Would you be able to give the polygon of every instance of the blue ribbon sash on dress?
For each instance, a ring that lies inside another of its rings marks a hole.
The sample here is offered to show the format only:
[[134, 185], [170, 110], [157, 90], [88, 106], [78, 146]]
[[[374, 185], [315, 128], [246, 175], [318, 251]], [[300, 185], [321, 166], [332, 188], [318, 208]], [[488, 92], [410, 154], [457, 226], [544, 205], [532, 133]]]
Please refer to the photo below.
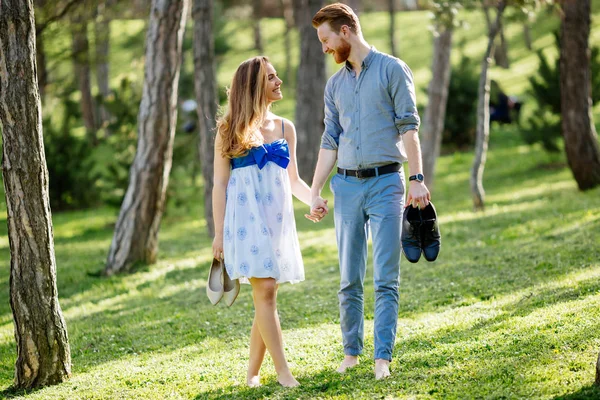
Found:
[[256, 164], [261, 170], [269, 161], [273, 162], [285, 170], [290, 162], [289, 148], [286, 139], [278, 139], [276, 141], [252, 148], [246, 156], [231, 159], [231, 163], [232, 169], [240, 168]]

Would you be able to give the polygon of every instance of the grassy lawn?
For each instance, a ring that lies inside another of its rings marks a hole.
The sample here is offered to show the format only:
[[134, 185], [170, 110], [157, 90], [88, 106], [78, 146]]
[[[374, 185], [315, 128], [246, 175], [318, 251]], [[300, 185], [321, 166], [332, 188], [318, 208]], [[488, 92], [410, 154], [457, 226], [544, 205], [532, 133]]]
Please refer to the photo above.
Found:
[[[600, 390], [593, 388], [594, 366], [600, 347], [600, 189], [579, 193], [563, 154], [549, 155], [537, 146], [524, 146], [516, 127], [493, 127], [484, 181], [487, 210], [473, 213], [468, 180], [472, 161], [471, 153], [451, 153], [440, 158], [433, 196], [440, 217], [443, 247], [436, 263], [402, 261], [398, 334], [392, 365], [392, 378], [378, 383], [373, 380], [373, 311], [372, 264], [369, 258], [365, 297], [365, 353], [359, 366], [343, 376], [334, 372], [342, 357], [337, 296], [339, 278], [333, 218], [316, 225], [302, 218], [307, 207], [296, 202], [297, 225], [306, 271], [306, 282], [280, 287], [279, 308], [288, 359], [301, 387], [287, 390], [278, 386], [270, 357], [266, 357], [261, 388], [249, 389], [244, 386], [248, 354], [248, 340], [253, 314], [250, 288], [245, 286], [233, 307], [211, 306], [204, 293], [211, 254], [211, 240], [206, 236], [201, 185], [185, 188], [183, 206], [170, 204], [161, 227], [159, 261], [130, 275], [107, 278], [97, 277], [106, 259], [118, 210], [107, 208], [53, 214], [60, 303], [67, 323], [73, 363], [73, 377], [67, 383], [27, 393], [11, 391], [16, 355], [11, 311], [9, 305], [9, 248], [5, 210], [0, 219], [0, 398], [43, 399], [299, 399], [430, 399], [600, 399]], [[428, 20], [425, 12], [398, 15], [399, 36], [401, 56], [412, 66], [421, 95], [430, 79], [431, 40], [424, 27]], [[144, 22], [113, 23], [114, 50], [112, 80], [126, 73], [141, 78]], [[507, 31], [514, 66], [508, 72], [494, 68], [492, 74], [506, 83], [507, 93], [523, 95], [527, 88], [526, 78], [537, 69], [535, 53], [525, 51], [519, 29]], [[226, 25], [233, 50], [220, 60], [219, 86], [226, 85], [239, 62], [253, 55], [249, 28], [231, 21]], [[473, 29], [457, 34], [457, 49], [478, 58], [485, 42], [480, 16], [468, 15]], [[282, 21], [264, 20], [266, 51], [279, 70], [284, 67]], [[383, 51], [387, 51], [387, 18], [383, 12], [364, 16], [365, 38]], [[558, 22], [543, 15], [533, 28], [534, 48], [553, 47], [551, 30]], [[294, 119], [293, 85], [275, 111]], [[600, 29], [594, 28], [591, 35], [598, 40]], [[191, 57], [186, 57], [187, 68], [191, 68]], [[338, 68], [329, 63], [329, 73]]]
[[[160, 236], [160, 262], [129, 275], [106, 279], [93, 276], [101, 269], [110, 243], [116, 211], [107, 209], [54, 214], [55, 240], [60, 300], [68, 325], [73, 361], [73, 378], [66, 383], [27, 394], [4, 391], [5, 396], [32, 399], [183, 398], [458, 398], [594, 398], [600, 391], [593, 391], [594, 365], [600, 346], [600, 189], [580, 194], [561, 156], [548, 156], [540, 148], [521, 145], [516, 131], [495, 129], [486, 170], [487, 210], [479, 214], [472, 213], [468, 182], [471, 154], [458, 153], [441, 157], [434, 197], [441, 221], [443, 249], [437, 262], [412, 264], [403, 259], [398, 336], [392, 365], [393, 379], [376, 383], [372, 378], [372, 337], [373, 297], [370, 259], [366, 290], [366, 349], [361, 365], [343, 377], [333, 372], [342, 357], [336, 293], [338, 285], [337, 255], [332, 217], [317, 225], [303, 219], [304, 205], [297, 203], [297, 221], [307, 275], [305, 283], [281, 287], [279, 305], [289, 361], [302, 386], [296, 389], [282, 389], [276, 382], [273, 366], [268, 356], [263, 374], [264, 387], [251, 390], [244, 386], [248, 338], [253, 312], [249, 287], [245, 285], [233, 308], [212, 307], [204, 293], [210, 257], [210, 241], [204, 232], [199, 187], [191, 188], [189, 208], [169, 209]], [[0, 253], [5, 266], [0, 271], [1, 302], [0, 307], [0, 390], [8, 389], [12, 383], [15, 354], [12, 319], [7, 299], [9, 249], [5, 222], [0, 225]]]

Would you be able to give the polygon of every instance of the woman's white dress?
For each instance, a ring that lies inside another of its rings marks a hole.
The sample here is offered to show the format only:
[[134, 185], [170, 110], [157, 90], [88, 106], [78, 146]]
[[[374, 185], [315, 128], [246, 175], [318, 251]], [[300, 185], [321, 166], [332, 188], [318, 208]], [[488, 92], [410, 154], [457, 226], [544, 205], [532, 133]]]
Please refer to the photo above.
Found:
[[304, 268], [296, 230], [290, 182], [286, 168], [289, 161], [289, 148], [285, 139], [281, 139], [251, 149], [248, 155], [231, 160], [232, 168], [227, 189], [224, 225], [224, 259], [227, 272], [231, 279], [238, 279], [244, 283], [249, 283], [248, 278], [273, 278], [279, 283], [287, 282], [296, 283], [304, 280]]

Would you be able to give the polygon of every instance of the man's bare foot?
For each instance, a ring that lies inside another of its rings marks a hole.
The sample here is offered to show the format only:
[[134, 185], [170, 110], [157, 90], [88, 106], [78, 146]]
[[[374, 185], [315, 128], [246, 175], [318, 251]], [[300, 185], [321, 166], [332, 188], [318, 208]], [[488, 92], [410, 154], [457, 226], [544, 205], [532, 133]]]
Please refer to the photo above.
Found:
[[290, 373], [286, 374], [283, 374], [277, 378], [278, 382], [284, 387], [296, 387], [300, 385], [300, 384]]
[[247, 376], [247, 385], [250, 387], [256, 387], [260, 386], [260, 377], [259, 375], [256, 375], [252, 376]]
[[390, 361], [383, 359], [376, 359], [375, 362], [375, 378], [376, 380], [380, 380], [386, 378], [390, 376], [390, 372], [389, 367]]
[[358, 357], [356, 356], [352, 356], [346, 355], [340, 366], [336, 371], [339, 373], [345, 373], [347, 369], [351, 368], [359, 364]]

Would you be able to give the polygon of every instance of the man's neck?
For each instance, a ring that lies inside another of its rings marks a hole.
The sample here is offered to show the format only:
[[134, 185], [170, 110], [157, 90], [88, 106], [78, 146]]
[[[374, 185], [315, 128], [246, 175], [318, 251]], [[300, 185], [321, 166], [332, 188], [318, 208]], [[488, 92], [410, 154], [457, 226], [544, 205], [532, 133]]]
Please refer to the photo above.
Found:
[[348, 62], [352, 65], [353, 70], [360, 72], [362, 68], [362, 63], [369, 53], [371, 49], [370, 45], [365, 41], [361, 38], [357, 38], [356, 42], [352, 44], [352, 49], [348, 58]]

